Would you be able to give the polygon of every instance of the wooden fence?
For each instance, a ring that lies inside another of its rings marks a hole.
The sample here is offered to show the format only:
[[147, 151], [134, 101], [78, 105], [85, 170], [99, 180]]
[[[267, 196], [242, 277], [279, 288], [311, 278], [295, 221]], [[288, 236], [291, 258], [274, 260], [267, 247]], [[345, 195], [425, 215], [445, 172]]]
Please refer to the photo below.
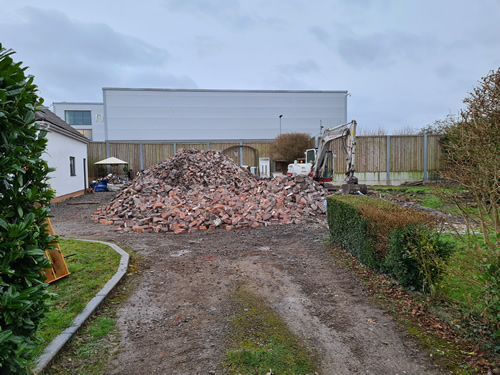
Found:
[[258, 167], [258, 157], [269, 157], [269, 153], [270, 143], [249, 142], [241, 143], [237, 142], [219, 143], [195, 143], [191, 144], [179, 143], [122, 143], [110, 142], [107, 144], [104, 142], [91, 142], [88, 146], [89, 180], [92, 180], [110, 173], [121, 175], [127, 174], [123, 171], [123, 166], [112, 166], [108, 171], [108, 167], [94, 165], [95, 162], [105, 159], [109, 156], [113, 156], [125, 161], [128, 163], [128, 167], [134, 174], [138, 171], [145, 169], [164, 160], [169, 157], [173, 156], [178, 150], [185, 149], [216, 150], [223, 152], [231, 158], [239, 165], [245, 165], [253, 167]]
[[[441, 136], [437, 135], [420, 136], [416, 135], [414, 136], [360, 136], [356, 138], [357, 143], [356, 148], [356, 160], [355, 167], [358, 172], [385, 172], [389, 170], [392, 172], [403, 172], [424, 171], [424, 163], [427, 162], [427, 170], [438, 170], [441, 166], [441, 147], [439, 140]], [[342, 140], [337, 138], [332, 144], [332, 150], [336, 155], [335, 164], [335, 171], [340, 171], [345, 169], [345, 159], [346, 155]], [[427, 150], [426, 159], [424, 154], [424, 150]], [[388, 151], [390, 157], [387, 159]]]
[[[376, 174], [378, 179], [391, 180], [391, 175], [398, 173], [408, 173], [417, 176], [421, 174], [423, 179], [432, 179], [432, 172], [438, 170], [442, 165], [440, 139], [440, 135], [430, 135], [426, 136], [357, 136], [356, 160], [355, 165], [357, 174], [363, 173]], [[193, 148], [201, 150], [216, 150], [223, 151], [238, 164], [258, 167], [258, 157], [269, 157], [271, 143], [248, 142], [206, 143], [187, 144], [179, 143], [141, 143], [91, 142], [88, 147], [89, 176], [91, 180], [109, 173], [104, 166], [96, 167], [94, 163], [107, 157], [113, 156], [128, 162], [128, 166], [134, 173], [147, 168], [162, 161], [171, 156], [177, 151], [184, 148]], [[336, 156], [334, 164], [335, 171], [341, 174], [345, 171], [345, 150], [342, 139], [333, 142], [331, 147]], [[111, 173], [123, 175], [123, 167], [111, 167]]]

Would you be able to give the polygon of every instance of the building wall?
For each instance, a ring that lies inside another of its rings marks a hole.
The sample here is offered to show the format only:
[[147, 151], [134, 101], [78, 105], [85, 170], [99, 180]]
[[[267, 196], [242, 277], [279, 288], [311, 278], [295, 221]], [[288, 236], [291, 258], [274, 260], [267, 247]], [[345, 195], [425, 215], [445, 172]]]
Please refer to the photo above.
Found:
[[91, 125], [77, 125], [69, 124], [74, 128], [78, 130], [92, 130], [92, 141], [105, 141], [104, 114], [104, 108], [102, 103], [89, 103], [81, 102], [83, 103], [67, 102], [55, 102], [52, 104], [53, 108], [53, 112], [62, 119], [65, 120], [65, 111], [91, 111]]
[[[49, 167], [56, 168], [55, 172], [49, 174], [50, 179], [49, 182], [51, 186], [55, 191], [57, 197], [72, 194], [76, 192], [83, 192], [88, 185], [88, 176], [87, 144], [81, 142], [55, 132], [49, 130], [47, 135], [48, 141], [46, 152], [42, 158], [47, 161]], [[70, 176], [70, 156], [75, 157], [75, 176]]]
[[227, 141], [272, 140], [281, 133], [299, 132], [317, 136], [320, 132], [320, 126], [329, 127], [347, 122], [347, 91], [297, 91], [201, 90], [133, 89], [103, 88], [105, 128], [104, 141], [203, 141]]

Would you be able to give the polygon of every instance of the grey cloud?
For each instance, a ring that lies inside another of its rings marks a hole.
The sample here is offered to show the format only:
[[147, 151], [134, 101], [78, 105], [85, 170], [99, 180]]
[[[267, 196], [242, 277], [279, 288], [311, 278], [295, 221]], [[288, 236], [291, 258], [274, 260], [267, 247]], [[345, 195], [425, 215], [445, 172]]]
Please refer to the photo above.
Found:
[[[170, 57], [167, 51], [153, 46], [136, 38], [121, 34], [102, 24], [92, 24], [73, 21], [60, 12], [27, 7], [23, 12], [25, 19], [22, 23], [0, 25], [0, 35], [9, 35], [8, 44], [4, 40], [4, 46], [18, 52], [17, 58], [24, 61], [26, 66], [30, 66], [29, 73], [35, 75], [35, 83], [39, 86], [42, 96], [52, 101], [91, 100], [102, 100], [101, 88], [106, 86], [131, 87], [181, 87], [194, 88], [197, 84], [188, 76], [175, 76], [168, 73], [168, 65]], [[40, 43], [41, 39], [46, 43]]]
[[441, 78], [451, 78], [456, 75], [456, 69], [452, 64], [448, 63], [443, 63], [438, 66], [435, 70], [436, 75]]
[[292, 76], [282, 75], [278, 75], [265, 80], [262, 83], [262, 87], [266, 87], [274, 89], [287, 90], [307, 90], [318, 89], [315, 87], [313, 87], [305, 81]]
[[284, 64], [276, 65], [272, 71], [272, 75], [267, 77], [263, 83], [263, 87], [288, 90], [303, 90], [318, 89], [318, 88], [310, 85], [309, 79], [305, 76], [318, 73], [323, 69], [316, 61], [309, 59], [306, 60], [302, 60], [292, 64]]
[[380, 33], [363, 36], [353, 36], [340, 39], [338, 43], [338, 51], [341, 57], [348, 63], [357, 67], [380, 66], [379, 67], [391, 65], [397, 60], [411, 60], [418, 61], [431, 56], [432, 52], [436, 50], [437, 43], [429, 38], [406, 33], [395, 32], [393, 33]]
[[206, 57], [216, 55], [222, 51], [222, 44], [219, 40], [212, 38], [204, 36], [200, 36], [195, 38], [195, 44], [197, 51], [198, 57]]
[[167, 51], [152, 46], [136, 38], [115, 32], [108, 25], [74, 22], [61, 12], [28, 7], [24, 11], [27, 20], [21, 25], [9, 25], [9, 28], [18, 28], [21, 34], [28, 29], [36, 30], [37, 38], [33, 38], [29, 33], [25, 33], [25, 43], [31, 43], [34, 48], [39, 44], [39, 40], [47, 40], [44, 49], [49, 49], [56, 57], [65, 58], [70, 57], [82, 59], [96, 63], [111, 63], [118, 62], [129, 65], [155, 65], [167, 62], [170, 56]]
[[214, 15], [221, 14], [228, 12], [234, 12], [239, 10], [239, 2], [232, 0], [166, 0], [167, 8], [178, 11], [186, 11], [203, 13], [210, 14]]
[[318, 26], [314, 26], [310, 28], [310, 31], [313, 35], [319, 42], [327, 44], [330, 40], [331, 36], [330, 35], [324, 28]]
[[246, 30], [254, 27], [257, 23], [256, 17], [252, 17], [245, 14], [241, 9], [239, 1], [235, 0], [166, 0], [165, 3], [168, 9], [174, 11], [211, 17], [215, 19], [219, 23], [228, 26], [233, 29], [240, 30]]
[[308, 59], [309, 60], [303, 60], [298, 62], [294, 64], [285, 64], [277, 66], [277, 68], [280, 72], [288, 75], [293, 74], [303, 74], [320, 72], [321, 68], [316, 61]]

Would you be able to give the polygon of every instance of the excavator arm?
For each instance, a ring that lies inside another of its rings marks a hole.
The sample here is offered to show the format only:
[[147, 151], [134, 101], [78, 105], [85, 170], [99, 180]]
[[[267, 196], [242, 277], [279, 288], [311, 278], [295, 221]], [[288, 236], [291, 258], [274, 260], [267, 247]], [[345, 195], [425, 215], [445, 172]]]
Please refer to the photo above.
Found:
[[355, 142], [355, 137], [356, 121], [351, 121], [351, 122], [326, 129], [321, 137], [316, 154], [315, 162], [312, 168], [312, 177], [317, 180], [321, 179], [321, 177], [325, 175], [325, 169], [327, 164], [325, 158], [327, 152], [328, 152], [330, 143], [336, 139], [342, 138], [346, 149], [347, 172], [352, 168], [352, 174], [353, 174]]

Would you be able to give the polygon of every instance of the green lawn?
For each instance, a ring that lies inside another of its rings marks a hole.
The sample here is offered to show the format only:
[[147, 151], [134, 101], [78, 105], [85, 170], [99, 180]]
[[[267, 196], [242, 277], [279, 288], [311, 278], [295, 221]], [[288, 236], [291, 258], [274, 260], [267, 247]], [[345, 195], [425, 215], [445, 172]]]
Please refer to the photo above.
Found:
[[452, 213], [458, 213], [455, 207], [452, 206], [436, 195], [436, 187], [432, 186], [418, 186], [414, 187], [398, 186], [378, 186], [369, 188], [380, 193], [399, 197], [405, 200], [412, 201], [424, 207], [430, 208]]
[[66, 263], [71, 274], [49, 285], [49, 292], [53, 294], [49, 311], [39, 327], [37, 333], [38, 346], [33, 355], [38, 356], [51, 341], [66, 328], [70, 326], [74, 318], [84, 309], [86, 305], [102, 288], [106, 283], [118, 270], [121, 256], [110, 247], [104, 244], [60, 238], [59, 243], [63, 254], [66, 258]]

